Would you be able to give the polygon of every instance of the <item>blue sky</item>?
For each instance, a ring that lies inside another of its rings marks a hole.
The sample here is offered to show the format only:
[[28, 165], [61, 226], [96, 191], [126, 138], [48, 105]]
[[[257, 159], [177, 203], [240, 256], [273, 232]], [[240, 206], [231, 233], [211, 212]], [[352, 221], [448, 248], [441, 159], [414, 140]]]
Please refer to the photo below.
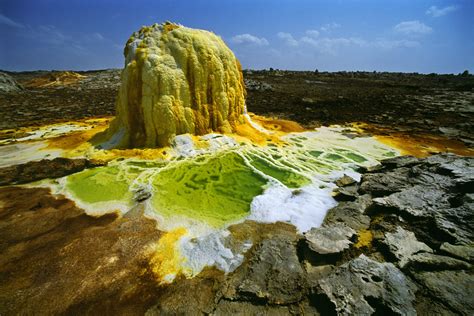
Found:
[[12, 70], [62, 69], [83, 70], [123, 67], [123, 47], [130, 34], [144, 25], [163, 22], [167, 20], [180, 23], [186, 26], [210, 30], [221, 36], [236, 54], [244, 68], [260, 69], [271, 67], [281, 69], [333, 71], [349, 70], [457, 73], [467, 70], [474, 73], [474, 0], [264, 0], [188, 0], [154, 0], [0, 0], [0, 36], [2, 40], [0, 51], [0, 69]]

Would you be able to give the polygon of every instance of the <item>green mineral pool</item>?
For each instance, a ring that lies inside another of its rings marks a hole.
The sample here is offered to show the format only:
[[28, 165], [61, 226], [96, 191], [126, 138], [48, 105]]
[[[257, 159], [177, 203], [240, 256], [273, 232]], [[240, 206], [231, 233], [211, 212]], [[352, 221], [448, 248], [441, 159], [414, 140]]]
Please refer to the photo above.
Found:
[[282, 184], [289, 190], [309, 186], [317, 175], [326, 175], [333, 171], [351, 170], [359, 165], [373, 164], [376, 159], [395, 156], [396, 152], [369, 139], [339, 139], [339, 134], [328, 134], [319, 138], [314, 133], [305, 138], [301, 136], [290, 138], [285, 146], [274, 146], [262, 147], [242, 145], [238, 147], [200, 153], [192, 156], [177, 155], [168, 160], [155, 160], [149, 161], [129, 159], [113, 161], [109, 166], [85, 170], [67, 177], [65, 189], [76, 199], [91, 210], [106, 209], [122, 205], [125, 212], [134, 204], [134, 192], [146, 191], [150, 197], [147, 203], [151, 210], [166, 220], [184, 218], [205, 223], [211, 227], [220, 228], [247, 217], [250, 213], [251, 204], [255, 197], [261, 195], [267, 187]]
[[257, 173], [250, 167], [246, 165], [244, 159], [237, 153], [228, 152], [217, 156], [208, 156], [202, 161], [190, 160], [171, 165], [157, 173], [152, 182], [155, 190], [152, 203], [156, 211], [165, 217], [176, 215], [180, 215], [207, 222], [210, 226], [219, 227], [226, 223], [246, 217], [249, 213], [252, 199], [263, 192], [264, 186], [267, 182], [265, 178]]
[[113, 166], [102, 167], [86, 170], [72, 175], [67, 178], [67, 189], [71, 191], [73, 195], [84, 202], [89, 203], [107, 202], [112, 201], [131, 202], [132, 194], [129, 189], [131, 183], [137, 175], [136, 173], [127, 173], [118, 165]]
[[267, 160], [259, 157], [255, 155], [250, 155], [250, 163], [256, 168], [262, 172], [278, 180], [285, 185], [290, 188], [297, 188], [311, 183], [311, 180], [299, 174], [283, 168], [276, 166]]

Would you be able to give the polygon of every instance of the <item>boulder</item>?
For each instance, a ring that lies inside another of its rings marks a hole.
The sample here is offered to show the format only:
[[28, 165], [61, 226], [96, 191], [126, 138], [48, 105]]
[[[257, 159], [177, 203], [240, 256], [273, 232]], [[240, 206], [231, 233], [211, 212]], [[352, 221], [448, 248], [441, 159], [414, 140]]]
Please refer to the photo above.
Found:
[[398, 260], [398, 265], [402, 268], [409, 262], [410, 262], [413, 256], [421, 252], [432, 252], [432, 249], [424, 243], [418, 241], [413, 233], [406, 230], [398, 226], [397, 229], [394, 233], [386, 233], [385, 238], [383, 242], [388, 248], [389, 252]]
[[[384, 182], [380, 180], [387, 176], [381, 171], [362, 178], [361, 191], [365, 191], [377, 197], [373, 199], [373, 209], [380, 209], [397, 213], [411, 221], [416, 221], [421, 229], [418, 230], [419, 235], [425, 237], [427, 242], [439, 245], [444, 242], [459, 244], [470, 244], [474, 238], [474, 218], [471, 213], [474, 208], [473, 196], [474, 180], [474, 157], [460, 157], [448, 154], [439, 154], [425, 159], [420, 159], [417, 164], [411, 160], [408, 167], [393, 168], [390, 172], [400, 183], [400, 188], [382, 190]], [[396, 159], [392, 159], [390, 165], [396, 165]], [[386, 162], [382, 162], [383, 167]]]
[[335, 184], [339, 187], [343, 187], [351, 185], [356, 183], [356, 180], [355, 180], [351, 177], [345, 174], [343, 174], [345, 175], [337, 180], [336, 180]]
[[451, 308], [455, 314], [468, 315], [474, 315], [474, 279], [473, 275], [464, 271], [441, 271], [439, 272], [423, 272], [415, 274], [414, 278], [425, 287], [426, 287], [430, 296], [434, 297]]
[[24, 89], [23, 88], [23, 87], [15, 81], [15, 79], [9, 75], [3, 72], [0, 72], [0, 93], [11, 93], [18, 92]]
[[408, 265], [411, 268], [415, 268], [417, 271], [422, 270], [427, 270], [431, 271], [436, 270], [455, 270], [470, 269], [471, 265], [467, 262], [446, 256], [439, 255], [431, 253], [417, 253], [410, 257]]
[[409, 168], [402, 168], [394, 171], [375, 173], [368, 173], [363, 175], [361, 181], [360, 187], [360, 191], [362, 194], [369, 193], [373, 196], [382, 196], [397, 192], [399, 192], [405, 188], [409, 187], [409, 183], [407, 183]]
[[261, 241], [253, 250], [248, 261], [243, 263], [234, 273], [229, 282], [228, 287], [224, 292], [227, 299], [234, 300], [241, 300], [260, 301], [275, 305], [286, 305], [300, 301], [305, 297], [307, 290], [307, 282], [305, 273], [299, 262], [296, 250], [296, 240], [290, 237], [282, 235], [278, 235]]
[[245, 79], [244, 81], [246, 89], [252, 91], [257, 91], [261, 92], [266, 91], [273, 91], [273, 87], [269, 84], [268, 83], [250, 79]]
[[369, 315], [374, 313], [381, 314], [412, 315], [417, 315], [414, 307], [415, 297], [415, 286], [404, 274], [391, 263], [380, 263], [370, 259], [364, 255], [360, 256], [340, 266], [327, 276], [321, 279], [313, 289], [314, 300], [324, 301], [335, 310], [338, 315]]
[[305, 233], [306, 242], [310, 250], [316, 253], [321, 255], [330, 254], [334, 254], [339, 253], [348, 248], [349, 248], [352, 243], [350, 239], [357, 233], [351, 228], [342, 223], [338, 223], [330, 226], [315, 228], [313, 228], [309, 231]]
[[440, 248], [440, 250], [446, 253], [451, 256], [467, 261], [472, 262], [470, 263], [474, 262], [474, 247], [472, 246], [457, 245], [453, 245], [449, 243], [443, 243]]
[[356, 201], [344, 201], [339, 203], [333, 208], [329, 210], [324, 219], [322, 226], [330, 226], [337, 223], [343, 223], [354, 230], [358, 231], [363, 229], [367, 229], [370, 224], [370, 217], [363, 214], [372, 201], [369, 195], [365, 195], [363, 196], [359, 196]]

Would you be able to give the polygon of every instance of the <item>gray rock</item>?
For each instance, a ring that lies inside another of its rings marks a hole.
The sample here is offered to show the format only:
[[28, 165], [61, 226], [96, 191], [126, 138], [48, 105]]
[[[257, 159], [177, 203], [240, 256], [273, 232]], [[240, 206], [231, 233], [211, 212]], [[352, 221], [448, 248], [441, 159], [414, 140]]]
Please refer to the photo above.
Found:
[[[403, 216], [427, 221], [427, 227], [433, 227], [438, 232], [435, 237], [440, 241], [467, 243], [474, 238], [473, 226], [474, 220], [472, 213], [474, 206], [470, 200], [469, 196], [474, 186], [474, 159], [470, 157], [460, 157], [448, 154], [431, 156], [416, 163], [412, 161], [397, 169], [397, 159], [391, 161], [391, 167], [396, 166], [388, 173], [379, 173], [369, 174], [363, 177], [360, 192], [367, 192], [374, 196], [389, 196], [374, 198], [374, 205], [393, 210], [398, 210]], [[389, 184], [392, 178], [394, 182]]]
[[417, 253], [410, 257], [408, 265], [411, 268], [415, 268], [418, 270], [453, 270], [470, 269], [471, 265], [464, 261], [445, 256], [438, 255], [431, 253]]
[[437, 228], [445, 234], [443, 241], [468, 245], [471, 244], [474, 239], [474, 218], [473, 213], [474, 207], [474, 203], [465, 203], [459, 207], [453, 208], [444, 208], [440, 207], [437, 212], [432, 212], [432, 217]]
[[370, 204], [371, 200], [369, 195], [359, 196], [356, 201], [345, 202], [341, 202], [333, 208], [328, 211], [323, 222], [324, 227], [333, 225], [337, 223], [343, 223], [356, 231], [363, 229], [367, 229], [370, 224], [370, 217], [363, 214], [366, 209]]
[[280, 235], [264, 240], [253, 249], [250, 259], [239, 267], [235, 272], [230, 283], [230, 288], [224, 290], [225, 297], [232, 300], [239, 299], [239, 300], [250, 299], [262, 300], [271, 304], [285, 305], [297, 302], [302, 300], [306, 294], [307, 290], [307, 285], [306, 274], [299, 262], [296, 250], [296, 240], [286, 236]]
[[16, 82], [11, 76], [5, 73], [1, 72], [0, 73], [0, 93], [11, 93], [18, 92], [24, 89], [23, 88], [23, 87]]
[[221, 300], [214, 311], [211, 315], [219, 316], [221, 315], [225, 316], [230, 315], [239, 315], [243, 316], [252, 315], [268, 315], [285, 316], [290, 314], [289, 308], [286, 306], [275, 306], [259, 305], [255, 305], [249, 302], [243, 301], [235, 301]]
[[443, 243], [440, 248], [440, 250], [445, 252], [454, 257], [462, 259], [470, 262], [474, 262], [474, 247], [470, 246], [458, 245], [453, 245], [449, 243]]
[[438, 130], [445, 135], [449, 137], [455, 137], [459, 136], [460, 132], [459, 130], [454, 128], [448, 127], [439, 127]]
[[303, 97], [302, 99], [301, 97], [301, 102], [305, 104], [312, 105], [317, 103], [317, 100], [316, 100], [312, 98], [307, 97]]
[[466, 204], [472, 205], [473, 202], [474, 204], [474, 193], [466, 193], [463, 197], [463, 203], [468, 203]]
[[302, 315], [312, 315], [317, 316], [319, 315], [318, 310], [307, 301], [304, 301], [299, 303], [286, 306], [260, 305], [244, 301], [238, 301], [220, 300], [216, 309], [210, 315], [220, 316], [221, 315], [239, 315], [246, 316], [250, 315], [267, 316], [272, 316]]
[[411, 260], [412, 256], [420, 252], [432, 252], [432, 249], [424, 243], [418, 241], [413, 233], [398, 227], [394, 233], [386, 233], [383, 242], [388, 248], [390, 252], [398, 261], [398, 265], [402, 268]]
[[315, 266], [311, 264], [307, 261], [305, 261], [305, 268], [307, 275], [308, 283], [309, 287], [313, 287], [318, 284], [317, 283], [319, 280], [333, 272], [333, 271], [336, 267], [332, 265], [327, 264], [325, 265], [319, 265]]
[[417, 158], [412, 156], [399, 156], [397, 157], [391, 158], [381, 161], [381, 163], [384, 168], [391, 169], [399, 168], [404, 167], [410, 167], [416, 164], [420, 163], [420, 159]]
[[450, 153], [444, 153], [440, 154], [434, 155], [428, 157], [423, 160], [423, 162], [433, 165], [438, 165], [449, 170], [453, 171], [460, 168], [472, 167], [473, 165], [472, 161], [472, 157], [465, 157]]
[[474, 315], [474, 278], [472, 274], [469, 274], [463, 271], [443, 271], [439, 272], [422, 272], [413, 275], [416, 280], [426, 287], [430, 295], [450, 307], [457, 313], [464, 315]]
[[338, 179], [335, 183], [338, 187], [342, 187], [354, 184], [355, 182], [356, 184], [356, 180], [349, 176], [345, 174], [344, 175], [344, 176]]
[[338, 201], [354, 201], [358, 196], [358, 189], [359, 189], [358, 185], [346, 185], [348, 186], [339, 187], [334, 190], [334, 198]]
[[449, 208], [450, 206], [446, 192], [439, 190], [433, 190], [425, 186], [417, 185], [398, 192], [394, 193], [386, 197], [373, 199], [376, 205], [388, 208], [394, 208], [412, 217], [426, 217], [424, 218], [432, 217], [432, 214], [439, 208]]
[[[431, 311], [429, 302], [439, 302], [442, 312], [472, 314], [473, 281], [472, 276], [473, 249], [472, 244], [474, 237], [474, 158], [445, 154], [422, 159], [410, 157], [396, 158], [383, 161], [380, 167], [363, 175], [358, 193], [363, 195], [355, 196], [354, 202], [342, 202], [329, 211], [322, 226], [329, 226], [342, 221], [354, 230], [367, 229], [371, 219], [360, 216], [377, 215], [372, 221], [371, 231], [375, 239], [385, 246], [396, 260], [399, 267], [403, 268], [426, 289], [418, 303], [422, 311]], [[386, 312], [386, 304], [379, 303], [387, 298], [371, 295], [348, 271], [350, 262], [332, 271], [326, 269], [322, 272], [309, 273], [311, 287], [318, 289], [315, 294], [326, 296], [340, 314], [371, 314], [376, 308], [378, 312]], [[347, 267], [340, 279], [346, 279], [350, 285], [342, 286], [335, 276], [342, 267]], [[430, 247], [441, 252], [435, 255]], [[406, 227], [413, 232], [401, 228], [401, 222]], [[384, 293], [389, 293], [386, 286]], [[370, 276], [364, 280], [370, 280]]]
[[152, 193], [146, 188], [140, 188], [134, 192], [134, 200], [138, 202], [142, 202], [148, 199], [152, 196]]
[[454, 200], [454, 196], [441, 189], [424, 185], [416, 185], [413, 187], [383, 198], [377, 198], [373, 199], [375, 205], [391, 209], [396, 209], [404, 216], [411, 218], [415, 217], [419, 220], [426, 221], [426, 226], [437, 230], [438, 234], [430, 236], [443, 241], [468, 244], [474, 239], [474, 218], [473, 214], [474, 204], [462, 202], [464, 199], [458, 199], [463, 204], [458, 207], [451, 207]]
[[352, 243], [350, 240], [356, 233], [353, 229], [341, 223], [339, 223], [329, 226], [321, 227], [317, 228], [313, 228], [309, 231], [305, 233], [306, 242], [310, 250], [322, 255], [327, 254], [332, 254], [339, 253], [348, 248], [349, 248]]
[[447, 174], [454, 177], [454, 182], [457, 186], [462, 185], [468, 186], [467, 189], [468, 189], [467, 193], [474, 193], [473, 189], [474, 187], [474, 157], [462, 157], [452, 154], [441, 154], [431, 156], [425, 159], [425, 162], [432, 165], [436, 167], [436, 173]]
[[428, 190], [444, 191], [445, 192], [455, 185], [454, 176], [447, 174], [443, 174], [446, 172], [441, 170], [438, 166], [431, 166], [426, 163], [419, 164], [421, 165], [414, 166], [410, 169], [409, 176], [407, 182], [414, 186], [419, 185], [420, 187], [424, 187]]
[[[154, 305], [147, 310], [145, 316], [178, 315], [209, 315], [215, 309], [220, 297], [218, 290], [220, 287], [225, 276], [219, 271], [211, 268], [205, 270], [195, 277], [188, 279], [182, 279], [166, 286], [162, 287], [157, 291], [159, 295]], [[131, 313], [134, 314], [142, 314], [140, 313]]]
[[273, 87], [269, 84], [268, 83], [250, 79], [244, 79], [245, 86], [247, 90], [254, 91], [273, 91]]
[[415, 286], [405, 275], [391, 263], [380, 263], [372, 260], [361, 254], [361, 256], [335, 269], [333, 273], [324, 278], [319, 281], [317, 286], [313, 290], [314, 295], [326, 297], [334, 306], [338, 315], [369, 315], [376, 312], [381, 313], [394, 313], [400, 315], [417, 315], [413, 304], [415, 300]]
[[361, 180], [360, 191], [362, 194], [369, 193], [373, 196], [383, 196], [388, 195], [392, 193], [399, 192], [404, 189], [409, 187], [410, 185], [407, 180], [408, 179], [409, 169], [407, 168], [401, 168], [394, 171], [378, 173], [372, 173], [364, 174]]

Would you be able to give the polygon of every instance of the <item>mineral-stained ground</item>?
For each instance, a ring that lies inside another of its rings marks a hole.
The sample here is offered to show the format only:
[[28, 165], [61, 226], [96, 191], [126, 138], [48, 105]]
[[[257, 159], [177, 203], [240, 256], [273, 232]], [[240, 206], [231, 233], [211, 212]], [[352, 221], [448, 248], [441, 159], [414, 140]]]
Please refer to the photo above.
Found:
[[[423, 315], [474, 315], [474, 169], [474, 76], [464, 76], [353, 72], [345, 73], [273, 71], [244, 71], [248, 111], [261, 115], [293, 120], [307, 128], [357, 122], [364, 132], [403, 146], [407, 152], [424, 158], [401, 156], [383, 161], [380, 166], [363, 170], [360, 183], [346, 176], [338, 180], [334, 194], [338, 204], [328, 212], [321, 227], [299, 234], [294, 226], [284, 223], [264, 224], [248, 220], [229, 227], [235, 249], [251, 241], [242, 264], [228, 275], [214, 268], [207, 268], [194, 278], [177, 277], [172, 284], [159, 284], [154, 274], [152, 246], [162, 237], [153, 220], [142, 216], [143, 206], [140, 202], [124, 216], [109, 214], [93, 218], [67, 198], [53, 195], [46, 189], [15, 186], [49, 177], [60, 177], [97, 166], [98, 162], [60, 158], [0, 168], [0, 314], [143, 314], [288, 315], [376, 314]], [[120, 80], [119, 69], [59, 74], [46, 72], [8, 73], [24, 87], [21, 91], [0, 93], [0, 139], [22, 137], [19, 127], [114, 115], [115, 100]], [[447, 151], [463, 155], [438, 154]]]
[[[474, 76], [430, 75], [395, 73], [343, 72], [333, 73], [321, 72], [261, 71], [246, 70], [244, 74], [247, 91], [246, 101], [248, 110], [256, 114], [279, 117], [294, 120], [306, 127], [353, 122], [364, 122], [392, 132], [426, 133], [443, 136], [472, 145], [474, 134], [472, 120], [474, 109]], [[26, 93], [12, 94], [0, 94], [1, 114], [0, 129], [4, 129], [101, 116], [110, 116], [115, 114], [115, 100], [120, 83], [120, 69], [80, 72], [85, 78], [72, 84], [52, 85], [47, 89], [40, 87], [26, 88]], [[35, 78], [42, 77], [46, 80], [56, 80], [47, 72], [10, 73], [18, 82], [26, 86]]]

